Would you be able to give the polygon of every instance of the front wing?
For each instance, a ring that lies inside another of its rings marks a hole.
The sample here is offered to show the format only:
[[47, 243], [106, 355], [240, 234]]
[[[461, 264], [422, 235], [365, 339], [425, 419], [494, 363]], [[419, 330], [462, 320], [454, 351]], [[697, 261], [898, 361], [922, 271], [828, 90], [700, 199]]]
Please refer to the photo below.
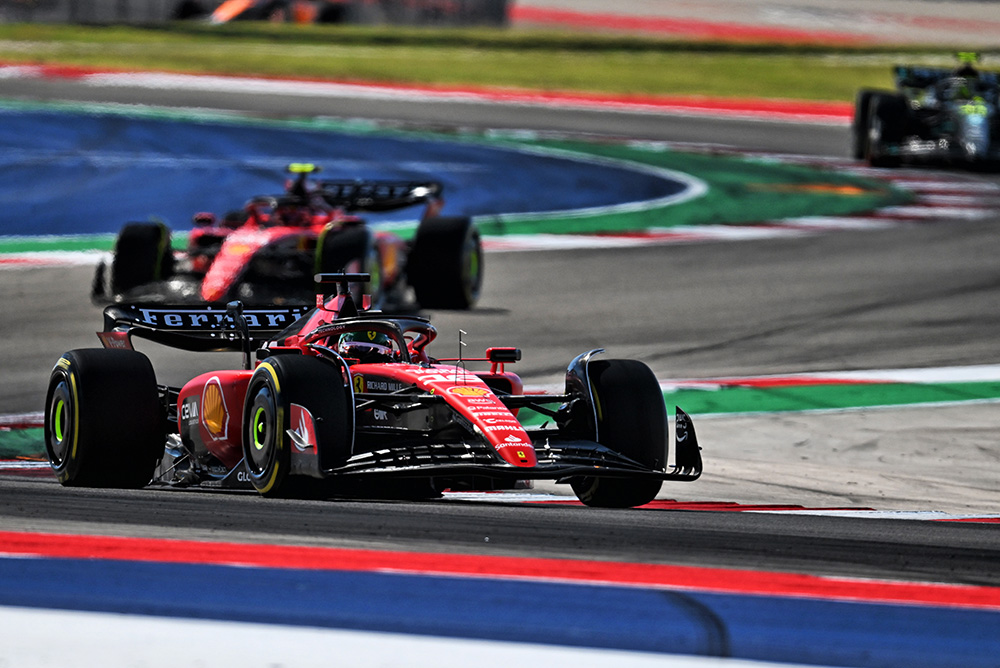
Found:
[[[535, 448], [537, 466], [519, 467], [504, 463], [489, 444], [471, 441], [451, 442], [408, 442], [354, 455], [340, 465], [322, 472], [325, 478], [426, 478], [457, 479], [474, 477], [505, 481], [532, 480], [551, 480], [562, 482], [581, 477], [599, 477], [690, 482], [699, 479], [703, 469], [700, 448], [690, 417], [678, 407], [675, 422], [675, 464], [664, 470], [651, 469], [592, 440], [563, 438], [552, 430], [528, 430]], [[230, 488], [250, 488], [242, 461], [224, 480], [212, 482], [208, 485]]]
[[913, 139], [897, 144], [887, 144], [884, 148], [886, 154], [906, 159], [926, 161], [983, 162], [1000, 161], [1000, 147], [995, 146], [990, 149], [988, 153], [977, 158], [972, 158], [955, 142], [942, 144], [940, 141]]
[[517, 467], [502, 462], [491, 446], [478, 442], [440, 443], [424, 443], [386, 448], [353, 456], [344, 465], [327, 472], [332, 475], [383, 475], [399, 477], [421, 477], [425, 475], [440, 477], [472, 475], [512, 480], [529, 479], [553, 479], [558, 481], [574, 477], [619, 477], [681, 481], [695, 481], [703, 471], [700, 448], [689, 416], [678, 407], [675, 422], [675, 464], [667, 470], [650, 469], [594, 441], [562, 438], [550, 430], [528, 430], [534, 445], [538, 465], [531, 467]]

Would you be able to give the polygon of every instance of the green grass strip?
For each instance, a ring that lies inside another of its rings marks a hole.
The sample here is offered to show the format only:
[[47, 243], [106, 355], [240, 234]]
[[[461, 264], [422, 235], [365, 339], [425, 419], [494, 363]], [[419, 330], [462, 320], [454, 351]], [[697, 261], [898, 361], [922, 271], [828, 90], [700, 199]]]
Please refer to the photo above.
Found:
[[713, 224], [749, 224], [806, 216], [834, 216], [864, 213], [880, 207], [899, 205], [912, 201], [912, 194], [881, 181], [839, 172], [762, 160], [681, 152], [656, 143], [628, 145], [603, 144], [568, 141], [520, 142], [530, 148], [548, 148], [674, 170], [694, 176], [708, 183], [709, 191], [705, 196], [682, 203], [635, 212], [607, 213], [585, 217], [550, 217], [534, 219], [526, 216], [509, 219], [498, 217], [494, 220], [484, 217], [476, 221], [486, 235], [549, 233], [599, 233]]
[[0, 254], [36, 252], [65, 252], [112, 251], [116, 235], [110, 234], [101, 234], [99, 235], [43, 236], [34, 237], [28, 236], [0, 236]]
[[682, 389], [663, 393], [668, 406], [678, 405], [691, 414], [715, 414], [831, 410], [1000, 400], [1000, 382], [971, 382], [967, 383], [916, 384], [904, 383], [825, 384], [788, 387], [724, 387], [720, 389]]
[[42, 427], [16, 430], [0, 430], [0, 459], [8, 459], [26, 458], [31, 459], [42, 458], [46, 457], [44, 442], [44, 433]]
[[439, 86], [509, 87], [525, 89], [623, 95], [700, 95], [729, 97], [851, 101], [859, 87], [891, 87], [890, 66], [901, 59], [917, 63], [948, 65], [954, 62], [952, 47], [909, 48], [905, 56], [888, 49], [803, 45], [734, 44], [679, 41], [653, 37], [528, 32], [494, 29], [443, 29], [314, 25], [234, 24], [215, 27], [199, 23], [180, 23], [156, 27], [95, 27], [30, 24], [0, 24], [0, 61], [115, 69], [168, 71]]

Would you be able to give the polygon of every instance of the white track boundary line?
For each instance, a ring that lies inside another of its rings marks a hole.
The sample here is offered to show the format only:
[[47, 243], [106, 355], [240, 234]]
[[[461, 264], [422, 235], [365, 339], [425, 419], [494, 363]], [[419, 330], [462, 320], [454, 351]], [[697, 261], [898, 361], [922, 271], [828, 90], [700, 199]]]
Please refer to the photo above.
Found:
[[[0, 648], [0, 665], [27, 668], [66, 666], [113, 668], [177, 668], [181, 666], [211, 666], [215, 668], [261, 668], [283, 666], [326, 668], [332, 665], [353, 666], [406, 666], [410, 668], [440, 668], [442, 664], [473, 665], [482, 668], [506, 668], [531, 665], [584, 668], [797, 668], [790, 664], [536, 644], [253, 623], [0, 606], [0, 628], [5, 629], [4, 642]], [[53, 629], [58, 629], [58, 642], [53, 642]]]

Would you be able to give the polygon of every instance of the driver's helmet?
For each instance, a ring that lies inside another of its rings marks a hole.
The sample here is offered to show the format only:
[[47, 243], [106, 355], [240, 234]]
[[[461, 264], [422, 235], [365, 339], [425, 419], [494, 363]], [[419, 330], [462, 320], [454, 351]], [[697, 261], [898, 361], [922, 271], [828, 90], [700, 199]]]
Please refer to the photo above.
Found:
[[274, 226], [304, 227], [309, 225], [312, 217], [310, 208], [301, 204], [285, 203], [279, 202], [271, 214], [270, 223]]
[[355, 359], [363, 363], [387, 362], [392, 360], [392, 342], [388, 335], [376, 331], [369, 330], [347, 333], [341, 336], [337, 348], [338, 353], [345, 358]]
[[980, 59], [980, 54], [976, 52], [959, 52], [955, 54], [959, 62], [958, 66], [953, 71], [953, 75], [960, 77], [977, 78], [979, 73], [975, 65]]

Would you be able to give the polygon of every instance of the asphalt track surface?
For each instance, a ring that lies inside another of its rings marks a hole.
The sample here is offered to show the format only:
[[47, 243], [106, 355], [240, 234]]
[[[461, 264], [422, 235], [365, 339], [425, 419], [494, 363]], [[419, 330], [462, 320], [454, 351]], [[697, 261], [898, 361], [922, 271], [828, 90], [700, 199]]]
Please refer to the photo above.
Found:
[[[519, 369], [530, 384], [555, 382], [571, 357], [589, 348], [606, 347], [612, 356], [644, 359], [661, 378], [997, 363], [998, 220], [973, 223], [941, 220], [917, 226], [779, 240], [582, 251], [489, 254], [483, 303], [471, 314], [432, 313], [441, 334], [435, 353], [446, 356], [461, 326], [472, 351], [493, 344], [516, 345], [526, 351]], [[62, 489], [49, 479], [0, 479], [0, 528], [493, 554], [626, 560], [998, 585], [1000, 540], [990, 524], [686, 511], [604, 511], [572, 506], [438, 502], [274, 501], [247, 494], [164, 491], [113, 492]], [[707, 472], [697, 483], [665, 486], [660, 498], [981, 512], [995, 507], [995, 483], [1000, 466], [995, 405], [976, 407], [862, 412], [836, 416], [697, 420]], [[673, 118], [619, 113], [563, 112], [512, 107], [351, 101], [317, 104], [251, 97], [172, 94], [124, 99], [125, 91], [80, 90], [64, 82], [9, 82], [3, 95], [39, 99], [119, 98], [119, 102], [238, 109], [276, 116], [317, 114], [375, 118], [422, 125], [554, 129], [587, 134], [722, 143], [746, 148], [844, 156], [847, 128]], [[45, 378], [59, 352], [95, 344], [100, 312], [87, 299], [88, 268], [10, 270], [0, 280], [4, 412], [40, 410]]]

